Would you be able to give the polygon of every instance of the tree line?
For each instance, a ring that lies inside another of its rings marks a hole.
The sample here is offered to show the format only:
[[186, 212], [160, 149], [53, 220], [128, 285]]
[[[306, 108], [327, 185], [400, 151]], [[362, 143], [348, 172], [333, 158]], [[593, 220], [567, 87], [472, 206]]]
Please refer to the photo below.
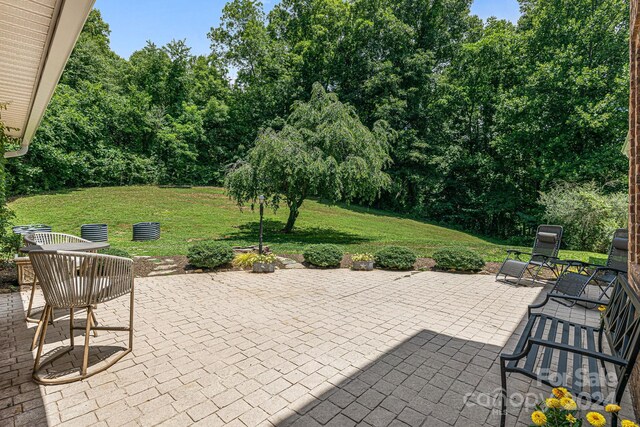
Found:
[[[157, 183], [161, 184], [222, 185], [228, 168], [244, 159], [265, 129], [282, 134], [297, 102], [310, 100], [315, 83], [353, 111], [362, 125], [373, 131], [377, 122], [384, 122], [389, 159], [384, 163], [388, 180], [372, 202], [376, 206], [498, 237], [521, 234], [542, 219], [543, 209], [538, 202], [539, 194], [565, 183], [594, 183], [605, 194], [626, 190], [627, 161], [621, 149], [627, 133], [628, 97], [628, 0], [520, 0], [521, 16], [517, 23], [492, 18], [484, 21], [470, 13], [471, 0], [282, 0], [267, 15], [258, 0], [233, 0], [225, 5], [220, 22], [210, 30], [211, 54], [193, 55], [185, 41], [176, 40], [160, 47], [151, 42], [124, 60], [109, 48], [109, 28], [96, 9], [91, 13], [27, 156], [8, 162], [8, 191], [15, 195], [74, 187]], [[352, 202], [370, 202], [369, 196]]]

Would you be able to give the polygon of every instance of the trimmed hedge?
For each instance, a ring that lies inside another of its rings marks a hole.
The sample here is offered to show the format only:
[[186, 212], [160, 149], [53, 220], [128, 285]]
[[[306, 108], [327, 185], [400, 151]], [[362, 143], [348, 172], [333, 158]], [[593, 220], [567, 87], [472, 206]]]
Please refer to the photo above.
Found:
[[344, 254], [342, 250], [338, 246], [330, 244], [318, 244], [309, 246], [306, 248], [303, 254], [305, 261], [312, 265], [320, 267], [339, 267]]
[[102, 254], [121, 257], [128, 258], [132, 258], [130, 254], [126, 250], [117, 248], [110, 247], [110, 248], [103, 249], [98, 251], [101, 255]]
[[216, 268], [230, 262], [234, 257], [233, 249], [229, 244], [216, 241], [203, 241], [198, 243], [197, 243], [188, 248], [187, 256], [190, 264], [196, 267], [205, 268]]
[[440, 269], [446, 270], [463, 271], [474, 272], [482, 270], [485, 264], [485, 262], [480, 255], [473, 251], [467, 249], [457, 248], [442, 248], [433, 253], [433, 258], [436, 262], [436, 267]]
[[412, 269], [417, 259], [417, 255], [409, 248], [397, 246], [389, 246], [378, 251], [375, 255], [375, 263], [377, 267], [395, 270], [408, 270]]

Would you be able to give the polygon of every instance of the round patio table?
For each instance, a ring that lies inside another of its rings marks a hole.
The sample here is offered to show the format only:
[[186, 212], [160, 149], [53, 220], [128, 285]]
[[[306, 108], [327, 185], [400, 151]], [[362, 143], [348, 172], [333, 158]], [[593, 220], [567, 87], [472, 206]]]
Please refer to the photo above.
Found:
[[33, 251], [67, 251], [86, 252], [109, 248], [109, 244], [105, 242], [79, 242], [77, 243], [69, 243], [47, 244], [33, 245], [20, 248], [20, 252], [27, 253]]

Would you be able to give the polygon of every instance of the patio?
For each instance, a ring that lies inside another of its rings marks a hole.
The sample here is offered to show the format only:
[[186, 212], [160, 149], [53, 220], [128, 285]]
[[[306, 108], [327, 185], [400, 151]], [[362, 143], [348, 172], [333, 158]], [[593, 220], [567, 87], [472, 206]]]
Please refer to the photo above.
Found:
[[[0, 295], [0, 335], [2, 339], [0, 370], [0, 425], [111, 425], [185, 425], [197, 422], [207, 426], [362, 425], [384, 426], [497, 425], [498, 417], [487, 406], [485, 395], [497, 396], [500, 374], [495, 360], [505, 344], [515, 345], [512, 333], [517, 328], [529, 304], [538, 298], [542, 288], [514, 287], [494, 282], [493, 276], [375, 271], [367, 274], [344, 270], [282, 270], [270, 276], [236, 272], [136, 279], [136, 329], [133, 353], [107, 371], [81, 382], [40, 388], [30, 380], [33, 356], [28, 350], [34, 327], [23, 322], [27, 292]], [[99, 320], [113, 321], [126, 312], [126, 298], [98, 307]], [[51, 351], [69, 331], [60, 311], [44, 351]], [[510, 380], [511, 391], [549, 393], [546, 387], [538, 388], [519, 376]], [[101, 350], [108, 353], [116, 334], [101, 333], [93, 343], [105, 343]], [[517, 417], [528, 426], [530, 412], [511, 408], [510, 426]], [[581, 322], [597, 314], [577, 308], [569, 312], [572, 318]], [[627, 400], [624, 413], [630, 414], [631, 405]], [[467, 399], [480, 405], [464, 405]]]

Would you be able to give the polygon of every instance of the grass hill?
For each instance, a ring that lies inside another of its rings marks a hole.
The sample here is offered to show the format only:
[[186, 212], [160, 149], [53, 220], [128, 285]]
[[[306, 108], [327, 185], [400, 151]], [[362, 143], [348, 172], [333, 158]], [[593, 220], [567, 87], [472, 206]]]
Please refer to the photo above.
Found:
[[[247, 208], [242, 210], [218, 188], [207, 187], [189, 188], [163, 188], [151, 186], [90, 188], [18, 198], [9, 204], [16, 214], [15, 224], [43, 223], [52, 226], [54, 231], [80, 235], [80, 225], [87, 223], [106, 223], [109, 227], [109, 239], [112, 246], [124, 249], [135, 255], [169, 256], [186, 254], [188, 246], [195, 241], [206, 239], [219, 239], [228, 241], [235, 246], [257, 244], [259, 214]], [[302, 207], [294, 232], [288, 235], [279, 232], [286, 220], [286, 208], [275, 213], [269, 208], [265, 208], [265, 222], [264, 241], [277, 253], [301, 253], [306, 245], [316, 243], [332, 243], [341, 245], [347, 253], [373, 252], [385, 245], [400, 245], [412, 248], [421, 256], [429, 256], [437, 249], [444, 246], [460, 246], [478, 251], [488, 261], [503, 260], [505, 246], [490, 240], [426, 222], [403, 217], [389, 212], [355, 206], [331, 206], [315, 201], [307, 200]], [[132, 224], [143, 221], [156, 221], [161, 223], [161, 239], [153, 242], [132, 242]], [[598, 254], [564, 251], [563, 256], [585, 260]]]

